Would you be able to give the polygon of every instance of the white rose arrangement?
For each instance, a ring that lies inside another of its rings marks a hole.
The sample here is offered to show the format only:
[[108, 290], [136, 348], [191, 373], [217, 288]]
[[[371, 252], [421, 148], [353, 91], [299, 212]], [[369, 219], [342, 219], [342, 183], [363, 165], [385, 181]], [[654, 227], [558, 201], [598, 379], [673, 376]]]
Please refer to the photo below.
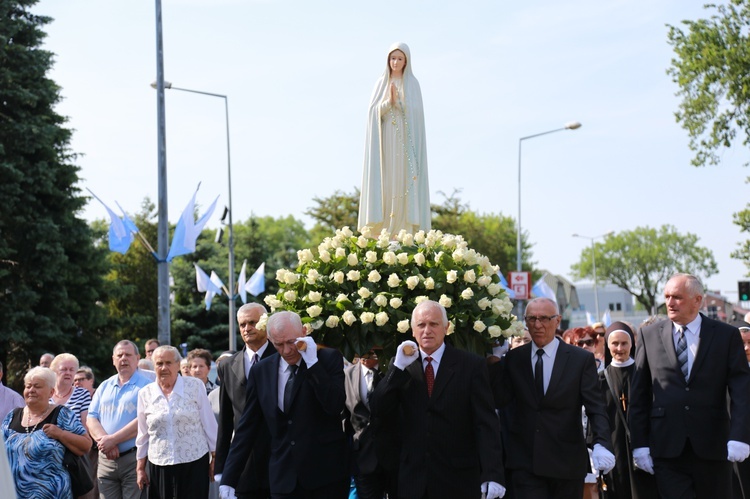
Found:
[[514, 307], [499, 283], [498, 270], [487, 258], [470, 248], [462, 236], [443, 233], [437, 230], [412, 234], [402, 231], [393, 238], [390, 233], [372, 234], [367, 228], [359, 235], [345, 227], [326, 239], [315, 249], [298, 250], [299, 266], [295, 269], [280, 269], [276, 276], [280, 289], [277, 294], [266, 296], [265, 301], [272, 311], [291, 310], [300, 314], [303, 322], [318, 343], [340, 349], [347, 358], [364, 353], [374, 346], [382, 346], [385, 359], [393, 356], [396, 346], [409, 334], [411, 312], [416, 304], [427, 299], [438, 301], [446, 308], [449, 320], [448, 341], [455, 346], [480, 354], [490, 351], [492, 343], [522, 333], [522, 325], [511, 312]]

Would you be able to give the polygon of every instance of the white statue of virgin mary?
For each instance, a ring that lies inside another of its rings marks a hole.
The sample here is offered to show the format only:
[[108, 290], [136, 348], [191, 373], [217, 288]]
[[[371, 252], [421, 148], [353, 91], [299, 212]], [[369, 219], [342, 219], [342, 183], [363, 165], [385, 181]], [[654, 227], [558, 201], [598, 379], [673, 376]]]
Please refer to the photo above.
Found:
[[408, 46], [402, 42], [391, 45], [388, 53], [386, 69], [375, 85], [369, 107], [363, 177], [359, 209], [358, 226], [360, 230], [367, 225], [375, 237], [384, 228], [394, 236], [403, 229], [411, 233], [431, 229], [431, 222], [424, 117], [420, 86], [412, 70], [412, 60]]

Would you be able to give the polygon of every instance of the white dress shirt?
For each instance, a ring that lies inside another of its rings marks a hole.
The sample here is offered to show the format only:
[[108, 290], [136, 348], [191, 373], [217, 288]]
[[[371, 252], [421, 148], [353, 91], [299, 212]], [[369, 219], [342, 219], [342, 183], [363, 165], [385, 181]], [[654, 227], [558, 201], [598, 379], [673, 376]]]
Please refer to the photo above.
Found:
[[199, 459], [208, 452], [215, 452], [218, 425], [207, 396], [205, 386], [198, 378], [178, 376], [170, 396], [166, 397], [156, 382], [147, 385], [139, 391], [137, 416], [138, 430], [136, 441], [138, 460], [148, 456], [149, 462], [161, 466], [193, 462]]
[[702, 322], [701, 314], [698, 314], [695, 319], [688, 324], [683, 326], [673, 322], [672, 332], [675, 349], [677, 348], [677, 344], [679, 337], [678, 328], [682, 327], [686, 327], [684, 334], [687, 344], [688, 359], [687, 363], [688, 369], [688, 379], [691, 373], [693, 364], [697, 353], [700, 341], [700, 330]]
[[368, 404], [369, 402], [369, 396], [370, 390], [374, 382], [374, 375], [373, 371], [360, 362], [360, 396], [361, 400]]
[[249, 346], [246, 346], [244, 353], [244, 370], [246, 379], [248, 378], [250, 369], [253, 365], [254, 358], [257, 357], [259, 362], [261, 358], [268, 346], [269, 341], [266, 341], [262, 347], [256, 352], [252, 350]]
[[[559, 345], [559, 339], [556, 338], [542, 348], [544, 352], [542, 357], [543, 365], [543, 371], [544, 393], [548, 389], [555, 360]], [[535, 375], [534, 371], [537, 359], [537, 355], [536, 352], [541, 349], [533, 342], [532, 341], [531, 356], [532, 373]]]
[[429, 355], [431, 358], [431, 364], [433, 368], [435, 379], [437, 378], [438, 371], [445, 349], [445, 344], [443, 343], [436, 351], [431, 354], [427, 354], [427, 353], [420, 349], [421, 356], [423, 365], [423, 372], [428, 364], [425, 358]]

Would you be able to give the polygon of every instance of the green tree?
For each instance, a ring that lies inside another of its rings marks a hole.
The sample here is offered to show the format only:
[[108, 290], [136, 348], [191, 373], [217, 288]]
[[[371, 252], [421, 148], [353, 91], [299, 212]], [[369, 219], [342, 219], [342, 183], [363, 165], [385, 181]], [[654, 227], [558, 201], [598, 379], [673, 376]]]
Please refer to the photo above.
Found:
[[[708, 4], [704, 7], [712, 13], [708, 19], [686, 20], [682, 22], [683, 27], [669, 26], [668, 41], [673, 47], [676, 56], [672, 61], [668, 73], [679, 87], [677, 94], [682, 100], [675, 115], [677, 120], [688, 133], [691, 150], [696, 152], [691, 164], [699, 166], [720, 164], [720, 149], [728, 148], [738, 141], [746, 148], [750, 143], [750, 3], [746, 0], [731, 0], [725, 5]], [[747, 233], [750, 217], [750, 203], [744, 210], [734, 214], [734, 223]], [[746, 240], [737, 251], [732, 253], [732, 258], [743, 260], [750, 269], [750, 240]]]
[[360, 190], [355, 187], [353, 193], [347, 193], [337, 189], [332, 195], [324, 198], [317, 197], [313, 198], [314, 206], [304, 212], [315, 220], [315, 224], [310, 232], [311, 238], [315, 244], [319, 244], [324, 238], [332, 235], [336, 230], [347, 226], [355, 232], [358, 228], [358, 212], [359, 206]]
[[84, 359], [98, 354], [105, 313], [97, 304], [102, 287], [102, 276], [105, 270], [104, 253], [92, 244], [92, 234], [87, 224], [77, 216], [86, 202], [77, 187], [79, 169], [74, 163], [76, 156], [69, 148], [71, 131], [65, 127], [66, 118], [55, 113], [54, 107], [61, 97], [59, 87], [46, 76], [52, 65], [53, 54], [41, 48], [45, 33], [42, 28], [52, 20], [29, 12], [36, 0], [2, 0], [0, 4], [0, 198], [3, 204], [0, 216], [0, 354], [5, 362], [7, 375], [12, 383], [44, 351], [70, 351]]
[[[630, 293], [648, 310], [653, 310], [656, 304], [656, 297], [671, 275], [678, 272], [685, 272], [700, 276], [709, 277], [717, 272], [717, 265], [710, 250], [698, 245], [699, 238], [695, 235], [688, 233], [684, 235], [677, 232], [673, 226], [664, 225], [658, 229], [643, 227], [609, 236], [602, 242], [596, 242], [593, 249], [596, 264], [597, 280], [617, 285]], [[592, 248], [587, 248], [582, 251], [579, 262], [570, 267], [575, 279], [593, 278]]]
[[[460, 191], [455, 191], [449, 196], [441, 193], [445, 198], [443, 204], [432, 204], [433, 213], [432, 226], [444, 232], [462, 235], [471, 248], [488, 257], [493, 264], [499, 266], [501, 271], [505, 273], [516, 268], [517, 242], [517, 227], [515, 219], [499, 214], [479, 214], [471, 210], [468, 203], [463, 203], [458, 196]], [[522, 234], [522, 258], [524, 270], [533, 270], [531, 246], [528, 242], [526, 234]]]

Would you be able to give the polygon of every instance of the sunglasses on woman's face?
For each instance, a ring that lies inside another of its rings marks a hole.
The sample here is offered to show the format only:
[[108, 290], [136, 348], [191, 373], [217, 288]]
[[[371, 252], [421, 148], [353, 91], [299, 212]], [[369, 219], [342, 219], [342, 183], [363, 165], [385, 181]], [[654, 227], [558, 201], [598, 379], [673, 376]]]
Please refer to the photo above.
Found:
[[581, 347], [588, 346], [593, 346], [595, 340], [589, 339], [585, 340], [581, 340], [577, 341], [577, 346]]

